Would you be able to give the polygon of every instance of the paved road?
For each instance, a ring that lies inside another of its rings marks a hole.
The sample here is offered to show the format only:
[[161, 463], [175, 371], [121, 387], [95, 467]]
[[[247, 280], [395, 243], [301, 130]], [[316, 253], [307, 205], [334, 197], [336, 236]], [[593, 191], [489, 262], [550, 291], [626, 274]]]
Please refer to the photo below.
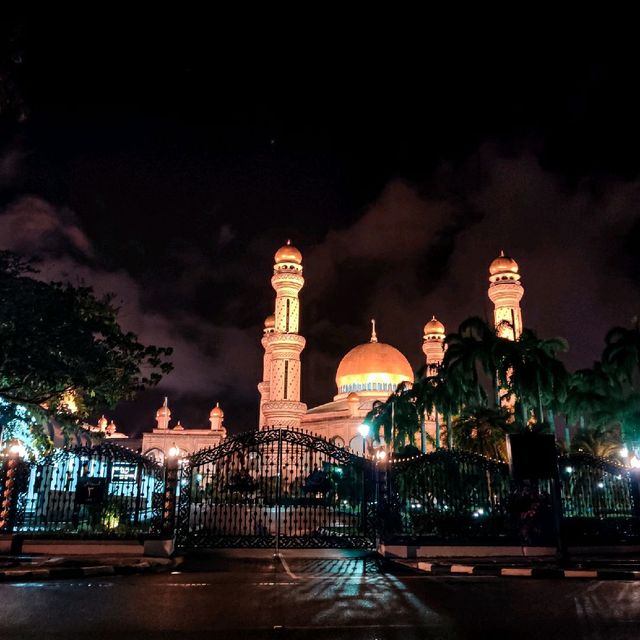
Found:
[[371, 640], [426, 638], [540, 638], [637, 639], [640, 635], [640, 582], [509, 579], [465, 577], [423, 577], [380, 568], [374, 559], [297, 559], [289, 557], [286, 568], [266, 557], [241, 560], [218, 559], [194, 562], [179, 573], [169, 574], [0, 585], [0, 639], [82, 638], [87, 640], [164, 638], [233, 639], [301, 638]]

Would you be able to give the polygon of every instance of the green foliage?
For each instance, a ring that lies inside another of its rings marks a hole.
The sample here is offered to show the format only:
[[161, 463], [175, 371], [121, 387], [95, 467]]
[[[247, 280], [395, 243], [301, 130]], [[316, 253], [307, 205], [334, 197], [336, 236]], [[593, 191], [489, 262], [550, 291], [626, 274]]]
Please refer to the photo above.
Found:
[[69, 431], [75, 429], [90, 415], [116, 405], [119, 401], [132, 398], [139, 392], [158, 383], [163, 375], [171, 372], [172, 364], [166, 360], [172, 349], [142, 345], [133, 333], [124, 331], [117, 322], [118, 310], [113, 304], [113, 296], [97, 298], [90, 287], [75, 287], [67, 283], [41, 281], [33, 277], [35, 270], [20, 258], [7, 252], [0, 252], [0, 397], [9, 404], [0, 406], [0, 421], [7, 422], [16, 406], [24, 406], [40, 427], [53, 418]]
[[508, 411], [503, 409], [487, 408], [480, 407], [470, 412], [464, 413], [454, 420], [453, 427], [453, 442], [455, 447], [467, 451], [503, 461], [508, 461], [506, 443], [506, 437], [508, 433], [512, 433], [516, 428]]

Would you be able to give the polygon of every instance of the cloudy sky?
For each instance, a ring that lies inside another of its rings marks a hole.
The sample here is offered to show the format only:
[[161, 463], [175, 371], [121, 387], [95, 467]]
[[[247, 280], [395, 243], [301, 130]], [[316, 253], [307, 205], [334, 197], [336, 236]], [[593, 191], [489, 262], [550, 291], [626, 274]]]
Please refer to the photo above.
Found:
[[169, 395], [174, 416], [189, 426], [203, 425], [213, 403], [221, 401], [229, 428], [238, 431], [256, 426], [262, 321], [274, 304], [269, 281], [274, 251], [289, 237], [303, 252], [306, 282], [302, 293], [303, 400], [313, 406], [333, 396], [335, 369], [347, 349], [369, 338], [369, 318], [377, 317], [379, 338], [400, 348], [416, 368], [421, 365], [421, 328], [434, 312], [452, 331], [468, 315], [491, 316], [486, 293], [488, 263], [503, 249], [520, 263], [525, 289], [524, 322], [543, 336], [565, 336], [572, 346], [565, 359], [570, 369], [586, 366], [599, 357], [606, 330], [638, 314], [640, 212], [638, 97], [628, 81], [636, 61], [605, 65], [594, 62], [474, 56], [459, 62], [444, 61], [422, 48], [337, 56], [325, 39], [274, 45], [230, 25], [230, 39], [205, 36], [195, 20], [167, 21], [142, 32], [140, 21], [124, 28], [118, 21], [52, 30], [43, 22], [21, 18], [2, 33], [0, 173], [0, 246], [40, 258], [43, 275], [91, 284], [100, 292], [114, 292], [121, 307], [121, 323], [149, 343], [175, 347], [175, 371], [156, 389], [112, 411], [121, 429], [133, 433], [152, 426], [153, 413], [163, 394]]

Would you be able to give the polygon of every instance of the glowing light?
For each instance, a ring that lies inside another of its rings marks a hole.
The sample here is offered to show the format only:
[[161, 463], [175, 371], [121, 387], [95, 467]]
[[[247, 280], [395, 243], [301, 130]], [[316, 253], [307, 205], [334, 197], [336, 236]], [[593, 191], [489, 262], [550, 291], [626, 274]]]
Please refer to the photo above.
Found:
[[604, 488], [604, 486], [605, 486], [603, 482], [598, 482], [597, 484], [598, 488]]
[[377, 460], [382, 461], [384, 461], [387, 456], [387, 452], [383, 449], [381, 448], [376, 451], [376, 456]]
[[565, 466], [565, 472], [569, 474], [571, 474], [573, 472], [573, 468], [571, 466], [567, 466], [566, 468]]
[[627, 458], [629, 455], [629, 451], [627, 447], [625, 446], [623, 446], [620, 451], [618, 455], [622, 458]]
[[180, 453], [180, 451], [178, 447], [174, 444], [169, 450], [168, 453], [169, 457], [178, 457]]
[[365, 438], [369, 435], [369, 431], [370, 429], [369, 425], [365, 423], [361, 423], [357, 428], [357, 430], [360, 435], [363, 439]]
[[9, 450], [12, 454], [16, 455], [22, 458], [26, 455], [26, 450], [23, 444], [21, 443], [16, 443], [11, 446]]
[[630, 466], [633, 468], [640, 468], [640, 459], [639, 459], [634, 455], [630, 460]]

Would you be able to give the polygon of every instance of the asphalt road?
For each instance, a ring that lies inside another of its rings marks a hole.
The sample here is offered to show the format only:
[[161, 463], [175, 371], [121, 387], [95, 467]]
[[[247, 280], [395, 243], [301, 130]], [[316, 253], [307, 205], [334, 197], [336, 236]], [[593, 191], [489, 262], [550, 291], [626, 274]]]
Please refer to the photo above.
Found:
[[380, 567], [374, 559], [289, 559], [286, 567], [270, 558], [234, 559], [209, 558], [192, 562], [179, 573], [0, 585], [0, 636], [1, 640], [64, 638], [93, 640], [165, 638], [232, 639], [305, 638], [369, 640], [428, 638], [542, 638], [635, 639], [640, 637], [640, 582], [418, 576]]

